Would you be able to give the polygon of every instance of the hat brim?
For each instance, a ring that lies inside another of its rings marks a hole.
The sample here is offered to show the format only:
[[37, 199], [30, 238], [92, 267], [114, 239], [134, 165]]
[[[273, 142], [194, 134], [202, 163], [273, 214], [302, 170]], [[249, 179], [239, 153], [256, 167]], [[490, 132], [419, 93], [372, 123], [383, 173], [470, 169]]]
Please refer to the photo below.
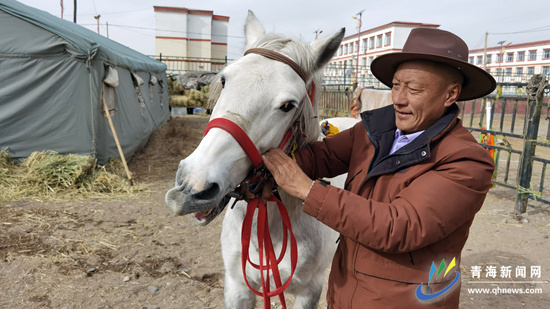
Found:
[[464, 75], [464, 81], [462, 85], [462, 90], [457, 101], [464, 101], [479, 98], [487, 95], [494, 91], [496, 87], [496, 81], [491, 75], [484, 70], [478, 67], [465, 62], [435, 55], [415, 53], [404, 53], [393, 53], [381, 55], [372, 61], [371, 65], [371, 71], [375, 77], [388, 87], [392, 88], [393, 75], [400, 64], [408, 61], [417, 60], [427, 60], [450, 65]]

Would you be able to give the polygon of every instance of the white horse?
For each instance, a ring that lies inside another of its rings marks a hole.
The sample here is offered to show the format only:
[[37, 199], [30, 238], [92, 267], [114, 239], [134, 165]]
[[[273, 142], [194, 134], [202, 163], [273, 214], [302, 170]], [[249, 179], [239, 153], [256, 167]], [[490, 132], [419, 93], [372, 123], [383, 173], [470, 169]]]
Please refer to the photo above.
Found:
[[[308, 45], [274, 34], [267, 34], [253, 13], [249, 12], [245, 27], [246, 49], [259, 48], [271, 50], [292, 59], [305, 72], [306, 82], [288, 65], [257, 54], [248, 54], [229, 65], [217, 76], [211, 87], [211, 98], [216, 102], [210, 119], [225, 118], [237, 124], [245, 131], [260, 153], [279, 146], [284, 135], [291, 126], [299, 127], [303, 133], [298, 135], [299, 148], [317, 140], [320, 134], [318, 118], [318, 94], [311, 103], [307, 92], [315, 82], [320, 88], [321, 82], [318, 74], [338, 49], [344, 34], [344, 29], [325, 39], [317, 40]], [[247, 176], [252, 168], [251, 162], [241, 147], [229, 133], [218, 128], [211, 128], [194, 152], [180, 163], [176, 176], [176, 184], [166, 195], [166, 203], [178, 215], [190, 214], [199, 224], [206, 225], [222, 212], [229, 200], [225, 195], [236, 188]], [[329, 266], [336, 247], [337, 233], [316, 220], [302, 212], [302, 202], [280, 191], [281, 198], [287, 209], [298, 245], [298, 263], [291, 283], [286, 291], [295, 296], [294, 308], [317, 308], [323, 285], [325, 271]], [[245, 283], [241, 267], [241, 228], [246, 208], [238, 202], [235, 208], [226, 210], [221, 238], [222, 252], [225, 269], [225, 308], [254, 308], [255, 296]], [[281, 217], [274, 205], [268, 205], [269, 225], [275, 252], [280, 252], [282, 245]], [[251, 286], [257, 291], [261, 285], [260, 272], [247, 265], [246, 273]], [[283, 283], [289, 277], [291, 270], [290, 259], [287, 253], [279, 267]], [[258, 245], [253, 236], [250, 247], [250, 256], [253, 263], [258, 263]]]

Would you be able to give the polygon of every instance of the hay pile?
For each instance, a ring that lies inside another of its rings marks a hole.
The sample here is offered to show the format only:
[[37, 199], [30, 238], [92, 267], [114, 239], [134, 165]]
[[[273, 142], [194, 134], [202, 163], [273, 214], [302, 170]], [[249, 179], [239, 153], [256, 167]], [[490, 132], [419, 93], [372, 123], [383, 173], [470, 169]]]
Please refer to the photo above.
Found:
[[169, 78], [170, 87], [169, 88], [169, 102], [172, 107], [206, 107], [208, 99], [208, 94], [210, 87], [209, 85], [201, 88], [201, 90], [191, 89], [186, 89], [177, 82], [177, 80], [170, 81], [171, 79]]
[[43, 152], [34, 152], [20, 164], [16, 164], [4, 149], [0, 154], [0, 200], [8, 201], [30, 199], [45, 199], [60, 200], [78, 198], [120, 198], [134, 195], [145, 191], [145, 187], [141, 185], [131, 186], [125, 176], [125, 172], [119, 159], [113, 159], [103, 166], [97, 166], [94, 157], [69, 154], [63, 155], [51, 151]]

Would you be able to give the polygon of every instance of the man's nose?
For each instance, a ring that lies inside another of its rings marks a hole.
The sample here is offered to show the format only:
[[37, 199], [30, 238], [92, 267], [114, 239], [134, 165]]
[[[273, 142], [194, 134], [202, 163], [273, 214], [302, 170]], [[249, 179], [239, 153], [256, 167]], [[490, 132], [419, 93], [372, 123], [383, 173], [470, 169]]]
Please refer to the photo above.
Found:
[[401, 89], [392, 89], [392, 98], [393, 104], [398, 105], [403, 105], [407, 104], [407, 99], [405, 91], [404, 92], [403, 88], [399, 88]]

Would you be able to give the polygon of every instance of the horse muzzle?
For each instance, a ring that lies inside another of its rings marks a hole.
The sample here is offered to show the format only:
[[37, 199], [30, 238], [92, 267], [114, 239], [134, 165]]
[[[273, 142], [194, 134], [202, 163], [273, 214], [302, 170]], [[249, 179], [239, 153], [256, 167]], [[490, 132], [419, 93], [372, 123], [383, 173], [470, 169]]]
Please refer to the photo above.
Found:
[[185, 183], [184, 183], [169, 190], [166, 195], [165, 198], [166, 203], [173, 212], [177, 215], [184, 215], [191, 214], [193, 218], [198, 224], [205, 225], [212, 221], [215, 217], [221, 213], [230, 199], [226, 198], [222, 192], [220, 186], [216, 183], [205, 182], [202, 190], [197, 190]]

